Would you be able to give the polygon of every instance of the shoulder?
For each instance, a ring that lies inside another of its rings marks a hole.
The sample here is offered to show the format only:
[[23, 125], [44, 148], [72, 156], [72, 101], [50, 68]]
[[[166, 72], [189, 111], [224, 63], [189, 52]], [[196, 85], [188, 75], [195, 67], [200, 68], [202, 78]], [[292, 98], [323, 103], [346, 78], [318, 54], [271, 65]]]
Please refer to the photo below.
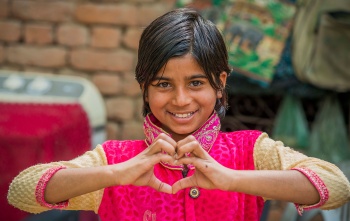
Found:
[[240, 131], [228, 132], [220, 132], [219, 137], [220, 139], [225, 140], [228, 142], [230, 142], [240, 146], [245, 145], [243, 146], [249, 145], [254, 146], [254, 145], [258, 139], [263, 134], [261, 131], [257, 130], [238, 130]]
[[257, 140], [262, 133], [261, 131], [253, 130], [241, 130], [243, 131], [227, 132], [220, 132], [213, 149], [212, 148], [211, 155], [215, 157], [216, 160], [222, 164], [230, 168], [241, 169], [254, 169], [254, 161], [253, 157], [255, 144]]
[[246, 154], [252, 153], [254, 149], [256, 143], [264, 133], [260, 131], [256, 130], [239, 130], [241, 131], [227, 132], [220, 132], [217, 139], [215, 143], [221, 147], [222, 148], [226, 148], [237, 151], [242, 152], [240, 151], [246, 152]]
[[122, 162], [129, 159], [133, 157], [139, 153], [147, 147], [147, 146], [144, 140], [106, 140], [102, 145], [102, 147], [106, 155], [109, 164], [113, 163]]
[[106, 140], [102, 145], [103, 148], [106, 149], [116, 149], [121, 148], [127, 146], [141, 145], [145, 143], [144, 140]]

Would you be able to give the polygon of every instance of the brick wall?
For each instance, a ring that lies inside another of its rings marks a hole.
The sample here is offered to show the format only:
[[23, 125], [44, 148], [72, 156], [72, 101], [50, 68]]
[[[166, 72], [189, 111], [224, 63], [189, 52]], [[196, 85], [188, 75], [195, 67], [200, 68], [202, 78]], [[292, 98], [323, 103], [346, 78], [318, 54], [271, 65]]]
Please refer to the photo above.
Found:
[[141, 114], [142, 101], [139, 86], [134, 77], [134, 70], [137, 59], [138, 40], [144, 27], [155, 18], [174, 7], [175, 0], [63, 0], [59, 1], [31, 0], [0, 0], [0, 69], [15, 70], [27, 72], [38, 72], [62, 75], [77, 75], [91, 80], [97, 87], [104, 97], [108, 118], [108, 122], [106, 126], [108, 139], [144, 139], [142, 127], [143, 118]]

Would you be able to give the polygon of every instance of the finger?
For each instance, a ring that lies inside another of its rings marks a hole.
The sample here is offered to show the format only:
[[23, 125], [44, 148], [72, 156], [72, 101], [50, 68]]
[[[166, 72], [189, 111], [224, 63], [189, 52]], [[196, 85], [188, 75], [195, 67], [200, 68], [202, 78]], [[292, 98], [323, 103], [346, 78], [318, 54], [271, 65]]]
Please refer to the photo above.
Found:
[[193, 179], [193, 176], [189, 177], [187, 177], [179, 180], [172, 185], [172, 193], [174, 194], [178, 192], [179, 190], [194, 186], [194, 183], [192, 179]]
[[183, 157], [179, 159], [174, 161], [174, 164], [177, 165], [182, 165], [186, 164], [186, 165], [190, 164], [196, 167], [201, 167], [199, 166], [203, 165], [203, 160], [199, 158], [194, 156], [195, 157]]
[[150, 159], [151, 160], [153, 165], [154, 165], [160, 162], [168, 163], [173, 164], [175, 163], [175, 159], [171, 156], [167, 154], [162, 153], [159, 153], [152, 155]]
[[151, 155], [161, 152], [165, 152], [170, 155], [173, 156], [175, 155], [176, 142], [171, 138], [168, 135], [167, 137], [164, 133], [164, 137], [160, 135], [152, 144], [149, 148], [148, 154]]
[[168, 184], [164, 182], [161, 181], [153, 175], [150, 180], [148, 184], [148, 186], [149, 186], [158, 191], [161, 192], [167, 193], [171, 194], [172, 192], [172, 187]]
[[206, 159], [207, 153], [202, 147], [197, 140], [193, 140], [189, 142], [181, 145], [182, 146], [178, 145], [177, 148], [177, 159], [181, 158], [189, 154], [191, 156], [196, 156], [200, 158]]
[[155, 140], [155, 141], [159, 139], [160, 139], [164, 140], [168, 142], [172, 145], [175, 146], [177, 145], [176, 141], [169, 136], [164, 133], [160, 133], [162, 134], [159, 134]]
[[196, 138], [192, 135], [190, 135], [181, 140], [177, 142], [177, 144], [178, 146], [182, 146], [193, 141], [196, 141]]

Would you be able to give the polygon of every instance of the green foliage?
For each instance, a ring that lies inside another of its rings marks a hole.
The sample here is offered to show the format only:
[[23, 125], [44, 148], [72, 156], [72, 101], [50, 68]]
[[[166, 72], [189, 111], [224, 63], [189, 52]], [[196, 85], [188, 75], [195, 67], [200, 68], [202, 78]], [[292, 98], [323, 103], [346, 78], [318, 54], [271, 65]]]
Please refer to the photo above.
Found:
[[237, 47], [234, 51], [230, 51], [229, 54], [229, 65], [236, 67], [239, 67], [239, 69], [253, 73], [266, 79], [271, 79], [274, 70], [273, 67], [273, 63], [272, 59], [268, 59], [262, 60], [260, 59], [258, 54], [254, 51], [251, 51], [247, 52]]
[[215, 6], [219, 6], [223, 5], [229, 1], [226, 0], [212, 0], [212, 4]]
[[284, 4], [279, 3], [281, 2], [275, 1], [269, 1], [267, 5], [267, 7], [271, 13], [271, 15], [276, 23], [280, 24], [289, 19], [294, 13], [294, 11], [292, 10]]

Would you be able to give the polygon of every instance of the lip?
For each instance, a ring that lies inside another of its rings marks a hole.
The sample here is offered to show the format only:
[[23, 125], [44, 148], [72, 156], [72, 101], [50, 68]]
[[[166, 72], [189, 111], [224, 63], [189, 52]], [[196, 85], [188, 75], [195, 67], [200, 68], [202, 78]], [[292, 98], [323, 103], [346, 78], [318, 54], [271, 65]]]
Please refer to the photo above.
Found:
[[[195, 111], [179, 112], [172, 112], [168, 111], [168, 112], [172, 118], [173, 119], [178, 122], [180, 123], [184, 123], [192, 119], [194, 115], [199, 111], [197, 110]], [[185, 116], [186, 115], [188, 116]]]
[[182, 118], [188, 118], [194, 115], [197, 111], [197, 110], [195, 111], [179, 112], [171, 112], [169, 111], [167, 112], [175, 117]]

